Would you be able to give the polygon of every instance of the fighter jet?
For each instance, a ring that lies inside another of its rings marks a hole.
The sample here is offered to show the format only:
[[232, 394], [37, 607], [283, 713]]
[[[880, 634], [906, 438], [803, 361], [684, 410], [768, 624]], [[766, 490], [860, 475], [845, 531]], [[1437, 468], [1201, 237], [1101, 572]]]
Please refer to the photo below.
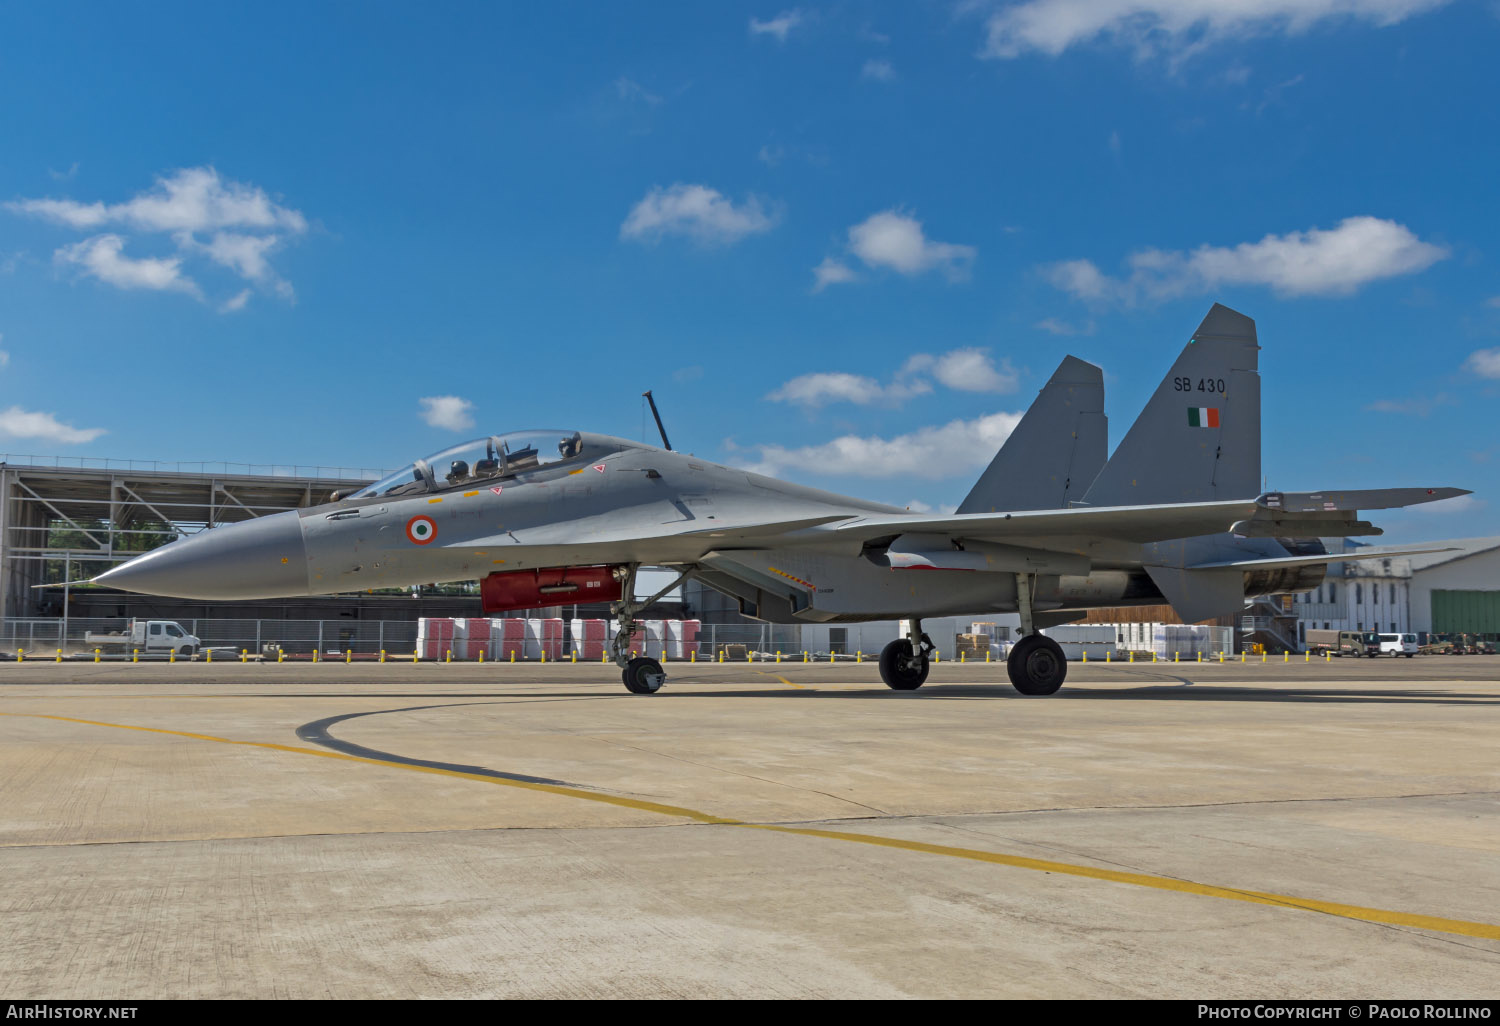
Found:
[[[1023, 695], [1052, 695], [1068, 669], [1059, 645], [1039, 632], [1096, 608], [1169, 603], [1186, 623], [1239, 612], [1247, 596], [1306, 592], [1321, 583], [1328, 563], [1348, 556], [1324, 552], [1319, 537], [1381, 534], [1359, 511], [1400, 507], [1468, 494], [1457, 487], [1262, 493], [1256, 325], [1250, 318], [1215, 303], [1109, 460], [1100, 369], [1070, 357], [1063, 362], [955, 515], [923, 514], [769, 478], [662, 447], [578, 430], [537, 430], [486, 437], [444, 449], [330, 504], [269, 515], [205, 532], [139, 556], [95, 579], [129, 591], [197, 599], [262, 599], [478, 579], [486, 613], [607, 600], [621, 623], [612, 648], [627, 690], [643, 694], [658, 692], [667, 677], [656, 660], [630, 656], [637, 613], [689, 576], [733, 598], [745, 616], [783, 624], [904, 619], [910, 629], [880, 653], [880, 676], [894, 690], [916, 690], [928, 677], [933, 645], [920, 626], [923, 616], [1019, 613], [1021, 636], [1006, 661], [1010, 680]], [[633, 584], [642, 565], [673, 568], [680, 574], [664, 591], [639, 602]], [[1435, 551], [1430, 548], [1362, 548], [1361, 558]]]

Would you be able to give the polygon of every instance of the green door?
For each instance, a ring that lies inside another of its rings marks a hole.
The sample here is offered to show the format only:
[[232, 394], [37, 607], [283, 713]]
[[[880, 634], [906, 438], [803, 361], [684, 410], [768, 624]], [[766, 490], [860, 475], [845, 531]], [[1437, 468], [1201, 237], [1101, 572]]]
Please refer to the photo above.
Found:
[[1433, 630], [1438, 633], [1465, 633], [1489, 635], [1500, 633], [1500, 591], [1434, 590], [1431, 594], [1431, 605]]

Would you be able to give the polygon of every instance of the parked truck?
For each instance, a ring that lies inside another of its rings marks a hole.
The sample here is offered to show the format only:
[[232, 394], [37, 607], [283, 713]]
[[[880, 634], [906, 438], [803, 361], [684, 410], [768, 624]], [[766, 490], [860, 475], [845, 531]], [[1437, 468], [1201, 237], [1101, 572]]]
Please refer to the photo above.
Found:
[[197, 653], [201, 644], [198, 638], [188, 633], [176, 621], [132, 619], [127, 622], [124, 632], [98, 634], [90, 632], [85, 635], [86, 646], [113, 653], [138, 651], [143, 654], [166, 654], [172, 652], [189, 657]]
[[1378, 633], [1371, 631], [1349, 631], [1310, 629], [1305, 632], [1305, 643], [1307, 650], [1315, 654], [1330, 652], [1334, 655], [1359, 657], [1363, 656], [1378, 657], [1381, 653], [1380, 639]]

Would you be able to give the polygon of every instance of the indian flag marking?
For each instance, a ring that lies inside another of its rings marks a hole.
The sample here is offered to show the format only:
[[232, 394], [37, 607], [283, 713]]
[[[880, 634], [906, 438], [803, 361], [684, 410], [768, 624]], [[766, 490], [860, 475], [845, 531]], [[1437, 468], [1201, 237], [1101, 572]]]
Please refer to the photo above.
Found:
[[1187, 412], [1189, 426], [1194, 427], [1219, 428], [1220, 424], [1219, 412], [1218, 408], [1189, 408]]

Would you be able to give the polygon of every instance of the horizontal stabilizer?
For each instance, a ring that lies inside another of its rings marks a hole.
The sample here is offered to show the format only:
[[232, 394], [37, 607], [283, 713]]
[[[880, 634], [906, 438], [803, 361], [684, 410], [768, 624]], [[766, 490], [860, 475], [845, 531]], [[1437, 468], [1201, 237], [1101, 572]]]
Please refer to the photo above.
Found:
[[1243, 609], [1245, 598], [1243, 572], [1233, 566], [1225, 568], [1194, 568], [1184, 569], [1149, 565], [1144, 568], [1182, 621], [1189, 624], [1212, 618], [1238, 613]]
[[1267, 558], [1203, 564], [1188, 568], [1193, 570], [1212, 569], [1238, 569], [1246, 571], [1324, 564], [1424, 554], [1456, 550], [1453, 546], [1426, 546], [1422, 547], [1366, 547], [1349, 552]]

